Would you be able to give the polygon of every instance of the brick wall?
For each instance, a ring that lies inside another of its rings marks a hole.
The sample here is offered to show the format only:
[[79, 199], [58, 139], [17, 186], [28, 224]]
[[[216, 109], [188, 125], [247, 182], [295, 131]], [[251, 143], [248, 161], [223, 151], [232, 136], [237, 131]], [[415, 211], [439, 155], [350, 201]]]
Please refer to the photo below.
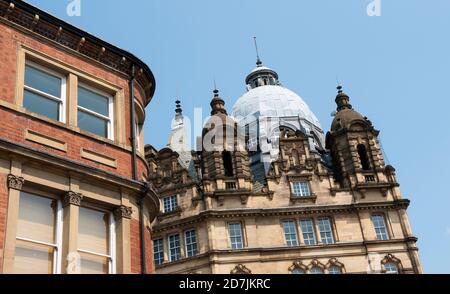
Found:
[[[137, 274], [141, 273], [141, 258], [140, 235], [140, 229], [138, 220], [132, 219], [131, 222], [131, 272]], [[153, 273], [153, 248], [150, 231], [149, 229], [145, 229], [145, 242], [146, 246], [145, 250], [146, 254], [146, 263], [147, 273]]]
[[[3, 252], [4, 248], [5, 236], [6, 223], [8, 199], [8, 189], [6, 184], [7, 180], [7, 175], [5, 174], [1, 174], [0, 172], [0, 252]], [[2, 273], [3, 259], [3, 254], [0, 254], [0, 273]]]
[[[118, 174], [125, 177], [131, 177], [131, 156], [130, 152], [103, 142], [94, 140], [63, 128], [59, 128], [53, 125], [4, 108], [0, 107], [0, 136], [4, 138], [25, 144], [42, 151], [66, 157], [94, 167]], [[125, 90], [125, 103], [124, 107], [126, 138], [130, 138], [130, 110], [128, 100], [128, 80], [114, 72], [106, 70], [95, 63], [75, 56], [44, 43], [7, 26], [0, 24], [0, 99], [14, 104], [16, 88], [17, 59], [18, 49], [21, 44], [39, 52], [50, 56], [92, 75], [105, 80]], [[61, 140], [68, 143], [68, 149], [67, 153], [48, 148], [25, 140], [24, 133], [25, 127]], [[83, 159], [80, 154], [81, 147], [117, 159], [118, 165], [117, 169], [112, 168]], [[138, 165], [138, 174], [146, 173], [146, 165], [142, 160]], [[136, 87], [135, 95], [144, 104], [140, 87]], [[126, 146], [131, 146], [128, 139]]]

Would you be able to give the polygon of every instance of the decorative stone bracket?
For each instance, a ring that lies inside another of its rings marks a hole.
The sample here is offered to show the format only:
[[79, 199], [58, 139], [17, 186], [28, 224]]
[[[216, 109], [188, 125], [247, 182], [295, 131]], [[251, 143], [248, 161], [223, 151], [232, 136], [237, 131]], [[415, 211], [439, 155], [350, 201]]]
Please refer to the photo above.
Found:
[[25, 179], [22, 177], [10, 174], [9, 174], [7, 178], [7, 182], [8, 188], [17, 190], [21, 190], [24, 183], [25, 183]]
[[70, 192], [67, 192], [63, 199], [63, 207], [65, 207], [69, 205], [73, 205], [80, 206], [83, 198], [83, 196], [81, 193], [77, 193], [72, 191], [68, 191]]
[[123, 205], [121, 205], [114, 210], [114, 216], [116, 220], [125, 219], [131, 219], [132, 213], [132, 207], [128, 207]]

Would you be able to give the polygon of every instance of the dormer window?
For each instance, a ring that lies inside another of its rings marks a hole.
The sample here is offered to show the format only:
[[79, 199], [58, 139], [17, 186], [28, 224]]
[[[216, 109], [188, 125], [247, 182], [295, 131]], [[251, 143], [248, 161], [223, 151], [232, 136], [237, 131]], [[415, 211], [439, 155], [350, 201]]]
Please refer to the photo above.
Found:
[[292, 192], [295, 197], [310, 197], [311, 195], [310, 186], [309, 188], [309, 183], [305, 181], [299, 181], [297, 182], [293, 182], [292, 185]]

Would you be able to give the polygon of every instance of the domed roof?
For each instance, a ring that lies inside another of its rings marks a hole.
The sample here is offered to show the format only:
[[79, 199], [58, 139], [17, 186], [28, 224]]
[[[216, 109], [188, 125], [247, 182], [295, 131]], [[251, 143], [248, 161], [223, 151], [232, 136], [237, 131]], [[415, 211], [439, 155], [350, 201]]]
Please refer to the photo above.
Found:
[[343, 109], [338, 112], [334, 118], [333, 123], [332, 121], [331, 129], [332, 131], [336, 131], [342, 128], [349, 128], [351, 124], [355, 121], [366, 121], [364, 117], [361, 114], [354, 110], [349, 108], [347, 109]]
[[250, 90], [237, 100], [232, 109], [232, 116], [239, 120], [243, 119], [250, 115], [272, 117], [281, 117], [298, 116], [308, 121], [317, 127], [322, 129], [317, 118], [301, 97], [292, 91], [280, 85], [265, 85], [254, 88]]

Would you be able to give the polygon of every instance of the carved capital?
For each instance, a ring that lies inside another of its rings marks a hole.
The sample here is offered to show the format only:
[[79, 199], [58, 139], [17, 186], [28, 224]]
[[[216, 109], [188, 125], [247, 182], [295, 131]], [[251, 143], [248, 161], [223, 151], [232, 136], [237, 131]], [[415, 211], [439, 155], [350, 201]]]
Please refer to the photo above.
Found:
[[132, 213], [132, 209], [133, 208], [122, 205], [121, 205], [114, 210], [114, 216], [116, 220], [119, 220], [123, 218], [127, 219], [131, 219]]
[[68, 191], [64, 197], [63, 202], [63, 206], [65, 207], [69, 205], [73, 205], [80, 206], [83, 198], [83, 196], [81, 193], [77, 193], [72, 191]]
[[8, 184], [8, 188], [17, 190], [21, 190], [25, 180], [23, 177], [16, 176], [11, 174], [9, 174], [7, 178]]

